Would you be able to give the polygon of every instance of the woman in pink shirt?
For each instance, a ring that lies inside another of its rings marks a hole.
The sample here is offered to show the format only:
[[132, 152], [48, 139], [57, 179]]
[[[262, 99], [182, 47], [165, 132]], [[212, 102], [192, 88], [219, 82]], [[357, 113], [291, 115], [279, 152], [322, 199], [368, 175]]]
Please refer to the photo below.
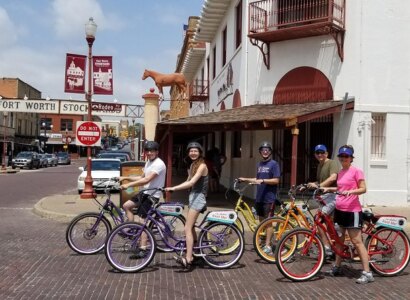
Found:
[[[352, 165], [354, 149], [349, 145], [344, 145], [339, 149], [338, 156], [342, 168], [337, 177], [337, 188], [324, 188], [324, 192], [331, 191], [337, 191], [341, 194], [336, 196], [336, 207], [334, 217], [334, 223], [339, 225], [341, 229], [341, 240], [344, 241], [345, 233], [347, 232], [361, 259], [363, 270], [361, 277], [355, 282], [361, 284], [375, 281], [369, 267], [369, 261], [367, 251], [362, 240], [361, 230], [363, 221], [361, 204], [358, 196], [366, 192], [366, 184], [362, 170]], [[342, 260], [340, 256], [336, 256], [335, 264], [330, 271], [330, 275], [334, 276], [338, 276], [342, 275], [341, 264]], [[341, 247], [337, 246], [341, 251]]]

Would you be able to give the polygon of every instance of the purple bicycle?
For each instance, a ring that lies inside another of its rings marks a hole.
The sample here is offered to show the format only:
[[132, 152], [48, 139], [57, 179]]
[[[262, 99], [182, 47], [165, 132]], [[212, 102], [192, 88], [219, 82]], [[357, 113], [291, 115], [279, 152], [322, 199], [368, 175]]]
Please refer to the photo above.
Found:
[[[186, 250], [186, 243], [183, 234], [183, 227], [178, 228], [174, 228], [163, 218], [169, 214], [178, 215], [182, 214], [182, 211], [175, 209], [177, 205], [173, 203], [159, 203], [156, 198], [148, 196], [149, 197], [140, 197], [152, 203], [145, 219], [143, 223], [129, 222], [125, 222], [114, 229], [107, 237], [105, 251], [105, 256], [112, 267], [121, 272], [136, 272], [148, 266], [155, 256], [157, 246], [156, 235], [161, 237], [162, 243], [179, 255], [182, 255]], [[201, 223], [194, 227], [200, 231], [198, 237], [198, 241], [194, 248], [194, 256], [202, 258], [206, 264], [214, 268], [221, 269], [229, 268], [239, 261], [244, 251], [244, 239], [240, 229], [234, 224], [238, 216], [236, 212], [231, 210], [208, 212]], [[140, 193], [159, 190], [165, 191], [161, 188], [141, 190]], [[145, 205], [140, 205], [141, 209]]]
[[[70, 223], [66, 231], [66, 239], [67, 243], [72, 250], [80, 254], [88, 255], [97, 253], [104, 248], [107, 237], [113, 226], [115, 227], [125, 222], [126, 218], [122, 210], [111, 201], [111, 191], [115, 190], [119, 190], [118, 178], [112, 178], [108, 181], [101, 183], [101, 185], [106, 185], [105, 190], [106, 199], [104, 203], [100, 203], [95, 197], [94, 199], [98, 204], [100, 208], [100, 212], [89, 212], [83, 213], [75, 217]], [[164, 220], [168, 223], [170, 231], [175, 231], [175, 228], [184, 227], [185, 223], [185, 218], [181, 215], [172, 213], [164, 215]], [[174, 251], [163, 243], [161, 236], [157, 235], [158, 231], [155, 227], [155, 224], [150, 223], [149, 226], [153, 232], [157, 242], [157, 249], [164, 252]], [[178, 203], [174, 203], [173, 210], [183, 211], [185, 205]], [[109, 221], [108, 214], [111, 218], [112, 222]]]

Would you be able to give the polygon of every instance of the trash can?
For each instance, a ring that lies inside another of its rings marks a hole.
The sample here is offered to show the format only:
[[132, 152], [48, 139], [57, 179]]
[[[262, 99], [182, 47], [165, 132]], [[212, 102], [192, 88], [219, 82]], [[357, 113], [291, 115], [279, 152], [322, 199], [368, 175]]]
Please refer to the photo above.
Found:
[[[121, 168], [120, 172], [121, 176], [126, 176], [130, 177], [135, 176], [141, 176], [143, 173], [143, 168], [146, 162], [142, 161], [127, 161], [129, 162], [124, 162], [121, 164]], [[141, 187], [131, 187], [126, 190], [122, 190], [120, 193], [120, 206], [123, 207], [123, 205], [126, 201], [131, 199], [133, 196], [137, 194], [140, 188]], [[121, 183], [127, 183], [130, 181], [124, 181]]]

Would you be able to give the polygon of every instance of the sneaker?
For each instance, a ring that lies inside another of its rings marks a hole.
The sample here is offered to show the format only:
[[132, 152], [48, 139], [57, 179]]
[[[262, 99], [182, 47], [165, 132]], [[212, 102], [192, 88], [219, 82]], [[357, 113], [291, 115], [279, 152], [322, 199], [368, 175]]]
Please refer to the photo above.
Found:
[[138, 248], [135, 253], [135, 254], [132, 255], [128, 258], [133, 259], [140, 259], [145, 258], [148, 254], [148, 250], [144, 249], [142, 249]]
[[361, 277], [356, 280], [356, 283], [360, 284], [364, 284], [369, 283], [374, 281], [374, 278], [372, 272], [367, 272], [363, 271]]
[[328, 275], [335, 277], [340, 276], [344, 275], [343, 274], [341, 267], [336, 266], [332, 266], [331, 270], [327, 271]]
[[273, 252], [271, 247], [266, 245], [262, 248], [262, 250], [263, 252], [268, 255], [273, 255]]

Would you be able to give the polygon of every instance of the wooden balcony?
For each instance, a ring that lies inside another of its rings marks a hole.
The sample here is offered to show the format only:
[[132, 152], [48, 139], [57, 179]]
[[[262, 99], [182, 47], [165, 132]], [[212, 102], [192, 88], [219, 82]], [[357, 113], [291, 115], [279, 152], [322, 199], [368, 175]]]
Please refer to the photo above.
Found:
[[253, 44], [258, 46], [264, 55], [264, 60], [268, 59], [269, 51], [269, 43], [321, 35], [331, 35], [336, 41], [338, 48], [338, 54], [343, 62], [343, 44], [345, 28], [345, 0], [263, 0], [249, 3], [249, 29], [248, 36]]
[[188, 96], [188, 100], [191, 102], [202, 101], [200, 102], [207, 101], [208, 101], [209, 97], [208, 92], [208, 80], [201, 80], [195, 79], [190, 85], [189, 83]]

